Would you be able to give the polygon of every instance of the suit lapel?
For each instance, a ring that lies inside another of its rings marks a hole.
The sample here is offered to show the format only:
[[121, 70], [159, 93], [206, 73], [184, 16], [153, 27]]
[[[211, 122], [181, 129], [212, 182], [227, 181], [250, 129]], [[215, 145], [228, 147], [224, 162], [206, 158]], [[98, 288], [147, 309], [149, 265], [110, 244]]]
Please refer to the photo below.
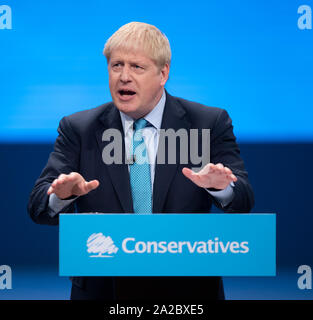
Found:
[[100, 117], [99, 120], [101, 124], [99, 126], [95, 133], [98, 144], [100, 151], [101, 157], [103, 149], [109, 142], [107, 141], [102, 141], [102, 137], [104, 130], [109, 129], [118, 129], [122, 136], [122, 164], [115, 164], [115, 163], [107, 165], [103, 163], [103, 167], [107, 169], [113, 186], [119, 199], [123, 209], [127, 213], [133, 213], [133, 206], [130, 185], [128, 166], [124, 161], [125, 157], [125, 149], [124, 134], [119, 112], [112, 102], [108, 106]]
[[[116, 164], [106, 165], [103, 163], [104, 170], [107, 169], [111, 181], [124, 211], [128, 213], [133, 213], [133, 207], [129, 175], [128, 166], [125, 162], [125, 149], [124, 134], [119, 112], [112, 102], [107, 107], [103, 113], [99, 118], [100, 123], [98, 128], [95, 132], [101, 156], [104, 147], [110, 142], [102, 141], [102, 137], [104, 130], [113, 128], [119, 130], [122, 135], [122, 154], [123, 164]], [[153, 213], [161, 213], [163, 209], [168, 191], [179, 166], [179, 156], [180, 152], [179, 147], [179, 143], [177, 143], [178, 146], [176, 150], [176, 164], [160, 164], [156, 163], [153, 191]], [[161, 129], [174, 129], [176, 131], [182, 128], [188, 130], [190, 129], [190, 124], [186, 117], [186, 112], [178, 102], [166, 92], [166, 102], [163, 115]], [[157, 158], [160, 151], [158, 149]]]
[[[163, 209], [166, 199], [167, 194], [174, 177], [179, 167], [179, 156], [180, 152], [179, 143], [177, 143], [176, 154], [176, 164], [160, 164], [156, 163], [155, 172], [155, 176], [153, 190], [153, 213], [161, 213]], [[182, 128], [189, 130], [190, 128], [190, 124], [186, 117], [186, 112], [177, 101], [166, 92], [166, 100], [161, 127], [161, 129], [174, 129], [176, 133], [176, 131]], [[157, 158], [160, 153], [160, 147], [157, 153]], [[167, 158], [167, 150], [165, 153]]]

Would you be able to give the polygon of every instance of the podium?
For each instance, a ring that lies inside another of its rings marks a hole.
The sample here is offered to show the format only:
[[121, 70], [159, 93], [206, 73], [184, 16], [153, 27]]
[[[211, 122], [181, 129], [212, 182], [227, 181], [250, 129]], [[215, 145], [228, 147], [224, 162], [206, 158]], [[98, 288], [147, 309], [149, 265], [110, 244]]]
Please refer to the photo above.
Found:
[[276, 276], [276, 214], [155, 214], [147, 215], [125, 214], [83, 214], [60, 214], [59, 223], [59, 276]]

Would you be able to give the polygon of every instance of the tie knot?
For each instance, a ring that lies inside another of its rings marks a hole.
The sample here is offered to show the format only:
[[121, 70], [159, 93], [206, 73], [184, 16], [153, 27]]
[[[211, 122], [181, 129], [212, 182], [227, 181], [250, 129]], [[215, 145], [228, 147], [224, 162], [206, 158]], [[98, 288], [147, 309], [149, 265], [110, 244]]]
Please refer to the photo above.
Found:
[[143, 129], [143, 128], [151, 126], [151, 125], [146, 119], [142, 118], [141, 118], [139, 119], [138, 119], [134, 122], [133, 127], [134, 125], [134, 130], [137, 131]]

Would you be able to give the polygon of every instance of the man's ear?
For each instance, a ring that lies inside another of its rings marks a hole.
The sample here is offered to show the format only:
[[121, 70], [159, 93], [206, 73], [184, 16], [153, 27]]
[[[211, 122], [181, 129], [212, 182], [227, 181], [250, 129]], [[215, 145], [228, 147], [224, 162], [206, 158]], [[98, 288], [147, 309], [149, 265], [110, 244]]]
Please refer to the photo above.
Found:
[[169, 64], [165, 64], [165, 66], [161, 69], [160, 73], [161, 71], [161, 86], [164, 86], [166, 83], [168, 79], [169, 75], [169, 68], [170, 70]]

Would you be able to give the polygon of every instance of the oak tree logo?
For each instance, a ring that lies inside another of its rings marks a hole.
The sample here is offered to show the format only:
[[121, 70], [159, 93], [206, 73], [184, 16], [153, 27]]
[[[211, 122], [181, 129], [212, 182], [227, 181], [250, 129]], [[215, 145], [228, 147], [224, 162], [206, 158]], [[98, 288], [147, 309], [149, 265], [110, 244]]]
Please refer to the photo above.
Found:
[[87, 240], [87, 252], [94, 255], [90, 255], [90, 257], [95, 258], [112, 257], [117, 253], [118, 249], [114, 244], [113, 239], [109, 236], [104, 236], [103, 233], [92, 233]]

